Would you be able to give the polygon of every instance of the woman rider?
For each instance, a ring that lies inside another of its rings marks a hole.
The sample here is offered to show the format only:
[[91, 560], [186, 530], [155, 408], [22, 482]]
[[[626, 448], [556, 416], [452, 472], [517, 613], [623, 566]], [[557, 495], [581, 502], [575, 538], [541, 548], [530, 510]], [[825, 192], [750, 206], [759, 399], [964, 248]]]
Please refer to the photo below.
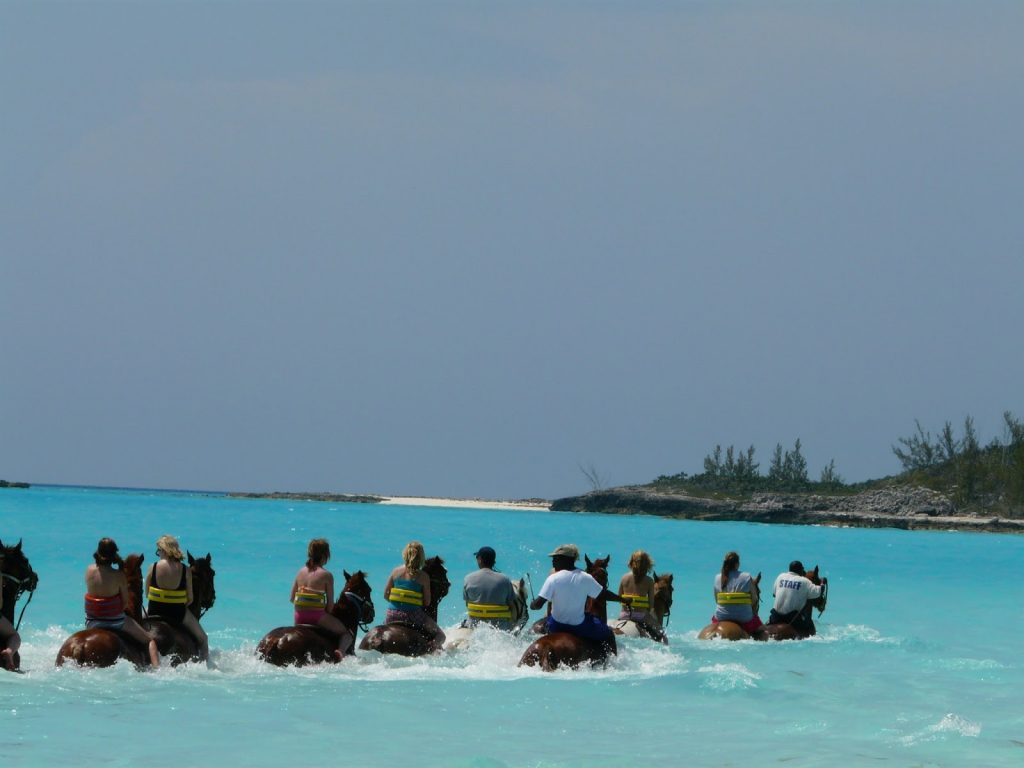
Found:
[[405, 547], [402, 554], [404, 564], [395, 568], [390, 574], [384, 589], [384, 596], [388, 603], [385, 624], [393, 623], [408, 624], [423, 630], [432, 637], [430, 644], [431, 651], [441, 650], [446, 638], [445, 634], [423, 608], [431, 604], [430, 578], [422, 569], [425, 562], [425, 552], [422, 544], [417, 541], [410, 541]]
[[86, 627], [120, 630], [147, 648], [150, 661], [153, 667], [159, 667], [159, 655], [154, 637], [129, 616], [125, 615], [124, 608], [131, 600], [126, 576], [123, 572], [123, 561], [118, 552], [117, 544], [110, 538], [104, 538], [99, 541], [94, 557], [94, 564], [88, 566], [85, 573], [86, 590], [85, 599]]
[[630, 571], [621, 578], [618, 593], [620, 597], [633, 599], [631, 605], [624, 604], [618, 617], [620, 621], [627, 620], [633, 621], [641, 632], [660, 642], [664, 642], [664, 634], [656, 615], [652, 612], [655, 586], [653, 578], [649, 574], [654, 564], [649, 554], [642, 550], [637, 550], [631, 555], [628, 565]]
[[156, 553], [159, 559], [149, 570], [146, 580], [148, 601], [147, 612], [149, 617], [162, 619], [174, 626], [183, 627], [198, 641], [200, 660], [207, 661], [209, 655], [208, 638], [195, 615], [189, 609], [194, 600], [191, 568], [184, 565], [184, 557], [177, 539], [169, 535], [163, 535], [156, 541]]
[[334, 581], [332, 573], [324, 568], [331, 556], [329, 543], [326, 539], [318, 538], [310, 541], [307, 550], [307, 561], [297, 574], [292, 585], [290, 599], [294, 606], [294, 624], [313, 624], [324, 629], [337, 639], [338, 647], [335, 653], [336, 660], [340, 662], [353, 644], [354, 637], [351, 631], [336, 617], [331, 613], [335, 603], [334, 596]]
[[727, 552], [723, 560], [721, 570], [715, 577], [713, 589], [716, 603], [716, 609], [711, 622], [731, 621], [739, 625], [749, 634], [753, 635], [759, 632], [763, 624], [755, 610], [759, 602], [759, 593], [758, 584], [749, 573], [740, 571], [740, 555], [735, 552]]

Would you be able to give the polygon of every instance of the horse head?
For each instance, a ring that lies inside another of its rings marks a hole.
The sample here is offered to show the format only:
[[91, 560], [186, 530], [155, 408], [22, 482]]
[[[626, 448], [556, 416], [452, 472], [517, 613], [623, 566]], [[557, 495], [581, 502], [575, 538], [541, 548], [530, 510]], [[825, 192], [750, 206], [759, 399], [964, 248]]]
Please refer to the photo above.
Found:
[[335, 603], [333, 614], [340, 620], [344, 619], [338, 614], [343, 611], [346, 603], [351, 603], [357, 607], [357, 624], [367, 625], [375, 620], [375, 609], [371, 596], [372, 590], [366, 578], [366, 573], [360, 570], [352, 574], [342, 571], [346, 580], [338, 599]]
[[808, 605], [812, 606], [818, 609], [819, 615], [824, 612], [827, 604], [827, 594], [828, 584], [827, 579], [820, 577], [819, 568], [817, 563], [813, 569], [805, 573], [806, 578], [810, 580], [813, 584], [823, 587], [820, 597], [808, 600]]
[[426, 559], [423, 569], [430, 579], [431, 603], [424, 608], [436, 622], [438, 606], [441, 600], [449, 593], [450, 585], [443, 559], [437, 555]]
[[188, 608], [198, 620], [215, 604], [216, 594], [214, 583], [215, 571], [212, 567], [210, 552], [205, 557], [195, 558], [187, 550], [187, 560], [192, 573], [193, 601]]
[[125, 613], [137, 621], [142, 620], [140, 611], [143, 591], [143, 585], [142, 564], [144, 560], [144, 554], [129, 554], [123, 561], [122, 571], [126, 577], [130, 599], [124, 607]]
[[10, 602], [10, 610], [13, 611], [14, 603], [23, 591], [32, 592], [36, 589], [38, 582], [38, 575], [33, 571], [29, 562], [22, 549], [22, 539], [15, 545], [4, 545], [0, 540], [0, 570], [2, 570], [2, 588], [5, 594], [4, 609], [6, 614], [8, 607], [8, 599]]
[[610, 555], [604, 558], [599, 558], [591, 561], [590, 557], [585, 554], [586, 572], [594, 578], [603, 589], [601, 595], [594, 599], [592, 611], [602, 621], [607, 621], [607, 599], [604, 595], [603, 590], [606, 590], [608, 585], [608, 575], [607, 568], [610, 561]]
[[513, 592], [513, 603], [511, 607], [511, 623], [513, 628], [516, 632], [524, 626], [529, 618], [527, 601], [526, 578], [521, 578], [512, 582]]
[[660, 623], [667, 624], [667, 620], [670, 615], [673, 598], [674, 587], [673, 582], [674, 577], [672, 573], [664, 573], [659, 575], [655, 572], [653, 576], [655, 584], [654, 587], [654, 603], [652, 607], [652, 611], [655, 615]]

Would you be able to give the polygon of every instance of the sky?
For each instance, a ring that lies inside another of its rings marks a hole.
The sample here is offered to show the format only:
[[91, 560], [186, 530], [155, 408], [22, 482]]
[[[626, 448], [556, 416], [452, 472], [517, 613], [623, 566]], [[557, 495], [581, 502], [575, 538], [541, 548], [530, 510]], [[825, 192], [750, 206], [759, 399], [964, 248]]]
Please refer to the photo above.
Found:
[[223, 490], [291, 490], [497, 498], [556, 497], [589, 491], [588, 469], [606, 486], [647, 482], [664, 473], [697, 472], [714, 445], [754, 446], [765, 472], [774, 446], [800, 440], [813, 478], [831, 459], [848, 482], [898, 473], [891, 446], [919, 422], [933, 432], [970, 414], [983, 441], [1000, 436], [1004, 410], [1024, 417], [1024, 215], [1024, 3], [980, 2], [780, 2], [0, 3], [0, 478], [42, 483]]

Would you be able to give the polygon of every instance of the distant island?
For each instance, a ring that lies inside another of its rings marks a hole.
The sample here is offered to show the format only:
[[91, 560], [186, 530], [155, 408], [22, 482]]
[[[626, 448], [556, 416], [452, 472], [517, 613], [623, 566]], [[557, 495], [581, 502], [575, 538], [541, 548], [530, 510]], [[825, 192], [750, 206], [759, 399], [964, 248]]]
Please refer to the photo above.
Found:
[[30, 487], [30, 483], [20, 482], [11, 482], [3, 480], [0, 480], [0, 488], [16, 488], [25, 489]]
[[453, 506], [498, 507], [631, 515], [640, 514], [692, 520], [756, 522], [785, 524], [1024, 533], [1024, 423], [1008, 412], [1004, 413], [1005, 437], [981, 446], [969, 416], [959, 436], [948, 421], [935, 438], [917, 423], [915, 434], [898, 439], [891, 449], [904, 467], [899, 475], [856, 483], [846, 483], [831, 460], [815, 481], [810, 479], [799, 438], [789, 451], [777, 443], [766, 474], [761, 473], [754, 446], [738, 452], [733, 445], [724, 450], [719, 445], [705, 457], [703, 473], [664, 475], [647, 484], [605, 488], [594, 468], [581, 468], [594, 489], [587, 493], [548, 501], [536, 498], [511, 501], [420, 499], [359, 494], [285, 492], [228, 494], [233, 497], [379, 504], [448, 502]]

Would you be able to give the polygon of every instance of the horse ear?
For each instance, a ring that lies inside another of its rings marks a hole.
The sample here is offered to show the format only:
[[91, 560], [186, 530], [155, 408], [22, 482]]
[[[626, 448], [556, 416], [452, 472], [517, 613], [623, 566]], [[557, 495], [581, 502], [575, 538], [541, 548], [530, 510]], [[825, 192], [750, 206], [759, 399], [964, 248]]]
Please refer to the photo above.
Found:
[[190, 551], [186, 550], [187, 558], [187, 559], [190, 566], [194, 564], [195, 560], [193, 556]]
[[347, 572], [348, 571], [343, 569], [343, 575], [346, 580], [349, 580], [353, 577]]
[[590, 568], [594, 565], [587, 554], [585, 554], [585, 562], [588, 568]]
[[656, 582], [658, 578], [659, 578], [656, 570], [652, 570], [653, 578]]
[[22, 539], [19, 539], [19, 540], [18, 544], [14, 547], [15, 551], [20, 552], [22, 548]]
[[759, 572], [754, 580], [755, 583], [758, 584], [760, 583], [762, 577], [762, 573], [760, 572]]
[[208, 562], [206, 563], [209, 564], [211, 563], [211, 553], [208, 552], [204, 559]]

